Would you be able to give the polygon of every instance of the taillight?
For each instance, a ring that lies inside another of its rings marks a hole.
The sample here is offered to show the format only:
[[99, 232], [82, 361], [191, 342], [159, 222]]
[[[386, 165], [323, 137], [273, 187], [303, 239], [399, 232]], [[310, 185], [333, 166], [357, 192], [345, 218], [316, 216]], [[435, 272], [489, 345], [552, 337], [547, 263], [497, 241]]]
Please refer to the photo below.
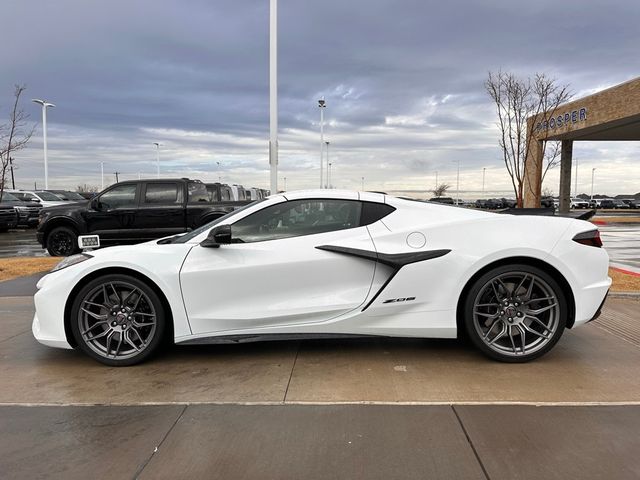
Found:
[[598, 229], [580, 233], [574, 236], [573, 239], [575, 242], [586, 245], [600, 248], [603, 244], [601, 239], [599, 230]]

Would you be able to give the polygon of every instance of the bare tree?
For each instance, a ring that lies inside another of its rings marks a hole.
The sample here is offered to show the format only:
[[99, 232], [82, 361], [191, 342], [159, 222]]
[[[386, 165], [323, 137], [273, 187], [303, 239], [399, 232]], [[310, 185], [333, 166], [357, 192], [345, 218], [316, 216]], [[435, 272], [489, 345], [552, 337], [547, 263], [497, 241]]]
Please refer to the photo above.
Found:
[[7, 174], [10, 168], [11, 158], [14, 153], [26, 147], [33, 133], [35, 127], [27, 128], [27, 121], [29, 117], [19, 105], [21, 96], [26, 88], [24, 85], [15, 85], [13, 105], [9, 115], [9, 121], [4, 124], [0, 124], [0, 199], [2, 198]]
[[77, 192], [82, 193], [96, 193], [100, 191], [99, 187], [94, 185], [89, 185], [85, 183], [86, 184], [78, 185], [77, 188]]
[[[534, 128], [528, 129], [527, 119], [542, 116], [551, 118], [559, 106], [571, 98], [568, 86], [558, 85], [555, 79], [548, 78], [545, 74], [535, 74], [534, 78], [520, 79], [513, 74], [500, 71], [496, 73], [490, 72], [485, 87], [496, 106], [500, 135], [499, 144], [507, 170], [511, 179], [518, 207], [522, 207], [524, 194], [525, 162], [534, 139]], [[543, 141], [543, 156], [545, 164], [543, 170], [543, 179], [548, 171], [559, 163], [560, 143]]]
[[450, 187], [450, 185], [445, 183], [444, 183], [437, 185], [435, 189], [431, 191], [435, 197], [441, 197], [445, 195], [447, 191]]

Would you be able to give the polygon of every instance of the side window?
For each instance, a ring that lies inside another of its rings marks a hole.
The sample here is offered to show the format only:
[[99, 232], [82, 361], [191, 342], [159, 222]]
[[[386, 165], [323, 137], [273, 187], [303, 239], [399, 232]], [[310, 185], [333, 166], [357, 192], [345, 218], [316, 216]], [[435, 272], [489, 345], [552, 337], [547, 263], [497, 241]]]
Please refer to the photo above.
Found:
[[132, 208], [136, 206], [135, 198], [137, 186], [136, 184], [126, 184], [117, 186], [101, 195], [99, 199], [100, 208], [107, 210], [118, 208]]
[[147, 183], [144, 198], [144, 204], [158, 204], [167, 205], [181, 203], [182, 199], [181, 190], [176, 183]]
[[349, 200], [329, 199], [319, 199], [317, 200], [299, 200], [273, 205], [240, 220], [232, 225], [232, 232], [233, 242], [246, 243], [309, 235], [354, 228], [360, 226], [361, 202]]
[[396, 209], [388, 204], [383, 204], [372, 202], [363, 202], [362, 211], [360, 222], [360, 226], [364, 226], [369, 225], [383, 218], [388, 215]]
[[231, 193], [231, 189], [227, 186], [221, 186], [221, 200], [224, 201], [231, 201], [231, 197], [232, 197]]
[[201, 203], [211, 203], [212, 193], [215, 193], [215, 187], [209, 187], [202, 183], [190, 182], [188, 185], [188, 204]]

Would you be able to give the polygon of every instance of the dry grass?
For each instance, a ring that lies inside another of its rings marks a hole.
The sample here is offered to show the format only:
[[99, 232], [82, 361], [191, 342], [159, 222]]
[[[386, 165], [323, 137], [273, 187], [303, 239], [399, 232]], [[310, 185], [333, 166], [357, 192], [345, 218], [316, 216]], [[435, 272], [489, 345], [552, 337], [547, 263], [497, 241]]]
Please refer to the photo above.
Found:
[[627, 217], [623, 216], [617, 217], [603, 217], [597, 216], [591, 219], [591, 220], [595, 222], [610, 223], [640, 223], [640, 216], [636, 217], [636, 216], [631, 217], [631, 216]]
[[611, 291], [616, 292], [640, 292], [640, 276], [636, 276], [624, 273], [614, 269], [609, 269], [609, 276], [612, 278], [613, 282], [611, 287]]
[[[0, 281], [12, 279], [17, 277], [29, 275], [50, 270], [54, 266], [62, 259], [55, 257], [27, 258], [22, 257], [15, 258], [4, 258], [0, 259]], [[609, 276], [614, 280], [610, 291], [619, 292], [640, 292], [640, 276], [629, 275], [614, 269], [609, 269]]]
[[58, 257], [40, 257], [36, 258], [24, 257], [16, 257], [14, 258], [0, 258], [0, 281], [12, 279], [17, 277], [30, 275], [41, 272], [48, 271], [62, 259]]

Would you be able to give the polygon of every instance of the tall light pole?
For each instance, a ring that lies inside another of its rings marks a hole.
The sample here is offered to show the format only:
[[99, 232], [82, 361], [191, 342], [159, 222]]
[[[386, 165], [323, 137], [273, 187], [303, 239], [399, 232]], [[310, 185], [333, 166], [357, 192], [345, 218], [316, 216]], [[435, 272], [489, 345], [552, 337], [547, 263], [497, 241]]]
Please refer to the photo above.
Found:
[[594, 176], [596, 168], [592, 168], [592, 173], [591, 190], [591, 194], [590, 198], [592, 202], [593, 200], [594, 182]]
[[324, 110], [326, 107], [326, 103], [323, 96], [318, 102], [318, 106], [320, 110], [320, 188], [323, 188], [323, 160], [324, 138]]
[[101, 191], [104, 190], [104, 162], [100, 162], [101, 166]]
[[331, 172], [330, 171], [329, 150], [330, 141], [326, 141], [325, 143], [326, 147], [326, 154], [327, 172], [327, 176], [325, 186], [325, 188], [329, 188], [331, 187], [330, 180], [331, 182], [330, 176]]
[[486, 167], [483, 167], [482, 187], [482, 192], [484, 196], [485, 188], [485, 181]]
[[278, 160], [278, 110], [277, 63], [277, 0], [270, 0], [270, 20], [269, 67], [270, 115], [269, 165], [270, 163], [270, 186], [271, 194], [277, 194], [278, 190], [277, 186], [278, 180], [277, 176]]
[[42, 109], [43, 135], [44, 162], [45, 178], [45, 189], [48, 189], [48, 166], [47, 143], [47, 107], [55, 107], [55, 105], [44, 100], [38, 99], [32, 99], [33, 102], [41, 105]]
[[456, 192], [456, 205], [459, 205], [459, 188], [460, 168], [460, 161], [458, 157], [457, 162], [457, 173]]
[[152, 144], [156, 146], [156, 152], [157, 170], [157, 177], [159, 180], [160, 176], [160, 172], [159, 155], [159, 149], [160, 145], [157, 141]]
[[364, 182], [365, 178], [363, 175], [361, 178], [362, 184], [361, 191], [364, 191]]
[[284, 191], [287, 191], [286, 183], [287, 179], [286, 175], [284, 178]]

